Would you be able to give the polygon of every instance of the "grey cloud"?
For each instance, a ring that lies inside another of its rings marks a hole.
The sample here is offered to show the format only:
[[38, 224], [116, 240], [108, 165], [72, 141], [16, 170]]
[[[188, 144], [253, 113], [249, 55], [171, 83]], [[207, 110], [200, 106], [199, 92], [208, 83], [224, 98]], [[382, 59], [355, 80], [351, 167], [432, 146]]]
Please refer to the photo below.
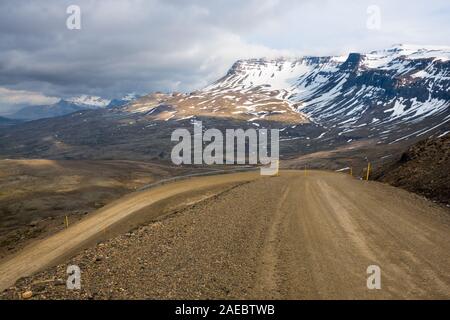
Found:
[[[248, 0], [196, 0], [192, 1], [176, 0], [143, 0], [55, 1], [51, 0], [29, 1], [2, 0], [0, 4], [0, 87], [41, 92], [48, 96], [70, 96], [85, 93], [111, 98], [130, 92], [173, 91], [187, 91], [201, 87], [220, 76], [238, 58], [281, 55], [295, 52], [319, 54], [327, 54], [349, 50], [361, 50], [408, 40], [441, 44], [448, 39], [449, 6], [442, 0], [430, 1], [427, 8], [421, 1], [378, 1], [383, 10], [384, 29], [377, 33], [370, 33], [364, 28], [365, 8], [372, 1], [360, 1], [356, 6], [354, 1], [316, 1]], [[80, 5], [82, 12], [82, 30], [67, 30], [66, 25], [66, 7], [72, 4]], [[407, 15], [401, 13], [402, 5]]]
[[[173, 90], [189, 90], [203, 85], [219, 75], [233, 60], [257, 51], [264, 55], [272, 52], [267, 47], [247, 44], [235, 31], [257, 25], [256, 20], [252, 21], [251, 8], [256, 6], [256, 1], [250, 1], [241, 8], [238, 2], [220, 1], [212, 5], [207, 1], [109, 1], [78, 1], [82, 14], [82, 30], [68, 30], [65, 26], [66, 8], [72, 1], [22, 1], [3, 1], [0, 5], [0, 85], [16, 89], [44, 90], [51, 95], [68, 95], [87, 93], [113, 97], [132, 91]], [[209, 61], [209, 68], [203, 69], [205, 61]], [[255, 18], [261, 15], [260, 11], [255, 10]], [[227, 54], [220, 54], [225, 45]]]

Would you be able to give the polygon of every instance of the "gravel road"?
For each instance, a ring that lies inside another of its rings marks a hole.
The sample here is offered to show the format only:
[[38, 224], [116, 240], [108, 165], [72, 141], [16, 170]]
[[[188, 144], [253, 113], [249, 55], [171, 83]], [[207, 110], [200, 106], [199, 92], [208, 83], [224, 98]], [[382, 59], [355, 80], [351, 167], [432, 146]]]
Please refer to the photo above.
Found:
[[[189, 186], [198, 188], [203, 197], [185, 195], [177, 208], [165, 211], [163, 216], [151, 203], [141, 204], [149, 198], [136, 195], [117, 201], [98, 213], [99, 217], [116, 211], [117, 221], [124, 218], [124, 202], [130, 201], [136, 206], [140, 206], [139, 212], [153, 218], [142, 225], [84, 250], [55, 266], [20, 280], [2, 294], [3, 299], [17, 298], [28, 289], [33, 292], [32, 299], [75, 298], [86, 299], [170, 299], [179, 298], [212, 299], [383, 299], [450, 298], [450, 210], [408, 192], [376, 182], [359, 181], [344, 174], [315, 171], [282, 171], [278, 177], [260, 177], [253, 173], [230, 174], [219, 177], [196, 178], [159, 187], [157, 193], [175, 196]], [[66, 290], [65, 283], [67, 265], [77, 264], [82, 270], [82, 289], [78, 291]], [[371, 265], [379, 266], [381, 271], [381, 289], [368, 290], [367, 285], [367, 268]], [[4, 271], [25, 264], [27, 255], [18, 255], [14, 259], [0, 265], [2, 284], [12, 285], [11, 277], [4, 281]], [[43, 251], [51, 249], [41, 243], [30, 249]], [[49, 256], [34, 252], [34, 257], [42, 259]], [[126, 206], [130, 215], [133, 208]], [[84, 227], [81, 221], [77, 228]]]

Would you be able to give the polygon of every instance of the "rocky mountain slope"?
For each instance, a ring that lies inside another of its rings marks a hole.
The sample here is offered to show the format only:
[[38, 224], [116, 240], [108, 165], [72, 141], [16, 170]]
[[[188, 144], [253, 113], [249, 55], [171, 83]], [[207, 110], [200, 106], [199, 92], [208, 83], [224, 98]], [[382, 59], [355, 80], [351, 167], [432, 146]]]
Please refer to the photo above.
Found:
[[97, 96], [81, 95], [80, 96], [74, 97], [67, 99], [67, 101], [80, 106], [84, 106], [88, 109], [97, 107], [99, 108], [108, 106], [110, 102], [110, 100], [104, 99], [100, 97]]
[[430, 138], [413, 145], [407, 151], [403, 153], [399, 159], [380, 169], [376, 176], [378, 180], [424, 195], [429, 198], [450, 205], [450, 136], [447, 135], [439, 138]]
[[347, 56], [335, 57], [305, 57], [294, 59], [267, 60], [263, 59], [240, 61], [236, 62], [226, 76], [204, 90], [208, 92], [245, 92], [249, 90], [271, 94], [291, 104], [297, 110], [304, 113], [314, 121], [326, 127], [326, 136], [346, 136], [350, 139], [377, 137], [379, 142], [395, 142], [407, 139], [413, 135], [424, 135], [431, 130], [447, 126], [450, 119], [450, 47], [428, 47], [399, 45], [385, 50], [375, 51], [367, 54], [351, 53]]

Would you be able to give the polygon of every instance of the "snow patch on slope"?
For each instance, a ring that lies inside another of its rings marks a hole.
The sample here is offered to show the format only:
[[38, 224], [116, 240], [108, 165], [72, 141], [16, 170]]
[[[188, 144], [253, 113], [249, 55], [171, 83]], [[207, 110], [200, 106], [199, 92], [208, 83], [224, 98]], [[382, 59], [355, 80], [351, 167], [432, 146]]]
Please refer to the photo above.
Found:
[[96, 96], [82, 95], [74, 97], [65, 100], [80, 106], [87, 106], [102, 107], [106, 107], [110, 102], [110, 100], [104, 99], [100, 97]]

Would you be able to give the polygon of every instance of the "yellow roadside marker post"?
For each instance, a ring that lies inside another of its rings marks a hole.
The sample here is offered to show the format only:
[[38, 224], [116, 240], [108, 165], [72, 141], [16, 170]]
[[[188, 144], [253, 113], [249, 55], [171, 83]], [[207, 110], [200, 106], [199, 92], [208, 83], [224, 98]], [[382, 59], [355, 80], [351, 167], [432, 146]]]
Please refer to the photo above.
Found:
[[367, 172], [366, 178], [367, 182], [369, 179], [371, 166], [369, 161], [368, 163]]
[[353, 176], [352, 166], [351, 168], [350, 166], [350, 175]]
[[67, 229], [69, 225], [69, 223], [68, 216], [66, 214], [65, 219], [65, 225]]

